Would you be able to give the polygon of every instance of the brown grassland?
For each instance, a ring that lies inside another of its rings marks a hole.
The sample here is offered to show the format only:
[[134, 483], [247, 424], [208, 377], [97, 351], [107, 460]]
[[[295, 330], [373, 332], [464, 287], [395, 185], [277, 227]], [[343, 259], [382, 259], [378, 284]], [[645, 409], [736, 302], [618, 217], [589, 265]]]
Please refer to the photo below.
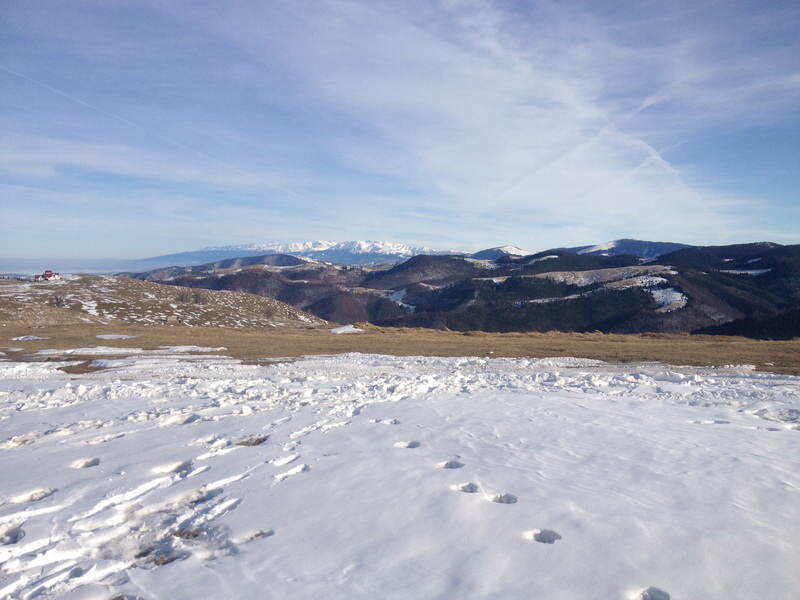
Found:
[[[13, 360], [31, 360], [29, 353], [43, 348], [66, 349], [81, 347], [108, 346], [154, 349], [160, 346], [187, 345], [226, 347], [224, 354], [250, 362], [311, 354], [327, 354], [355, 352], [397, 355], [525, 357], [569, 356], [590, 358], [613, 362], [656, 361], [672, 364], [706, 366], [750, 363], [760, 370], [800, 376], [800, 339], [789, 341], [765, 341], [733, 337], [660, 334], [619, 335], [596, 333], [496, 333], [384, 328], [362, 323], [363, 333], [335, 335], [326, 328], [260, 328], [191, 327], [179, 325], [145, 325], [113, 321], [106, 323], [81, 321], [75, 311], [38, 305], [24, 317], [0, 301], [0, 348]], [[99, 340], [96, 335], [110, 333], [137, 336], [127, 340]], [[12, 337], [31, 335], [49, 338], [44, 340], [14, 342]], [[21, 351], [9, 351], [8, 347], [25, 348]], [[92, 357], [80, 356], [82, 361]]]

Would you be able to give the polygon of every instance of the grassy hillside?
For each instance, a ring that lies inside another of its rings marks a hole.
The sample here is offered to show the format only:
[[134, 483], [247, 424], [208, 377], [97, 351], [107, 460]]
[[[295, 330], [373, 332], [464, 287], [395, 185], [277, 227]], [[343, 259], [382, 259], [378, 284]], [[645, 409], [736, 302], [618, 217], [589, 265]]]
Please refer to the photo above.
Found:
[[[0, 280], [0, 301], [5, 301], [3, 312], [7, 319], [24, 319], [30, 317], [31, 309], [37, 314], [36, 319], [45, 318], [68, 320], [73, 317], [81, 322], [96, 323], [112, 319], [141, 324], [183, 324], [192, 326], [223, 327], [302, 327], [323, 325], [326, 321], [274, 299], [241, 292], [181, 288], [123, 277], [83, 275], [53, 282], [19, 282], [11, 280]], [[53, 311], [54, 308], [70, 309], [68, 313]]]

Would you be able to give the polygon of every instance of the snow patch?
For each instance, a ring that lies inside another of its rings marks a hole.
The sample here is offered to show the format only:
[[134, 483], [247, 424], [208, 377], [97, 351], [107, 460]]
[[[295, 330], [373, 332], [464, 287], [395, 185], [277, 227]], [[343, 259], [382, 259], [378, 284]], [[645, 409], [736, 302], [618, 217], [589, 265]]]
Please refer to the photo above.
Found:
[[722, 273], [740, 275], [757, 276], [772, 271], [771, 267], [764, 269], [732, 269], [728, 270], [722, 269], [719, 271]]
[[648, 290], [659, 307], [656, 311], [660, 312], [668, 312], [682, 308], [686, 306], [688, 299], [684, 294], [672, 288], [660, 288]]
[[407, 294], [407, 289], [403, 288], [384, 295], [383, 297], [393, 301], [405, 309], [408, 313], [414, 313], [416, 310], [416, 306], [409, 304], [403, 302], [403, 301]]
[[360, 333], [364, 332], [365, 329], [357, 328], [351, 324], [331, 329], [331, 333], [336, 334], [351, 334]]
[[618, 241], [615, 240], [585, 248], [579, 251], [579, 254], [588, 254], [598, 252], [605, 252], [613, 249], [618, 246]]
[[540, 262], [556, 259], [560, 258], [559, 257], [558, 255], [548, 255], [546, 256], [540, 257], [532, 259], [528, 261], [528, 264], [534, 264]]

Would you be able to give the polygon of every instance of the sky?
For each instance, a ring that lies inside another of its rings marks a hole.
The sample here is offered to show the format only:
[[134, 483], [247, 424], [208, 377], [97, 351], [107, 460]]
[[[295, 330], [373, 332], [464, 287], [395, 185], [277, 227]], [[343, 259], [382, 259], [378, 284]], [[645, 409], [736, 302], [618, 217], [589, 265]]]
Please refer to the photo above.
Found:
[[800, 243], [800, 5], [796, 2], [663, 2], [381, 1], [143, 0], [52, 1], [6, 0], [0, 6], [0, 256], [137, 258], [212, 246], [269, 241], [373, 239], [466, 251], [511, 243], [531, 250], [596, 243], [623, 237], [697, 244], [756, 242]]

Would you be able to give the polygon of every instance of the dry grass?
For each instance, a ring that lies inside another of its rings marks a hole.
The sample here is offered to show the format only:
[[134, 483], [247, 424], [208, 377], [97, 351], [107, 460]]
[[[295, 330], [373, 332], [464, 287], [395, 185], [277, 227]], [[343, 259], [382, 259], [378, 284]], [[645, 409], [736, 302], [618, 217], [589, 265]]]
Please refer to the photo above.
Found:
[[[107, 325], [96, 323], [67, 323], [54, 319], [47, 325], [32, 325], [30, 321], [0, 321], [0, 345], [23, 347], [25, 352], [7, 352], [10, 358], [25, 360], [26, 353], [45, 348], [67, 349], [79, 347], [110, 346], [154, 349], [160, 346], [187, 345], [226, 347], [224, 354], [255, 363], [262, 363], [271, 358], [293, 357], [309, 354], [331, 354], [349, 352], [376, 353], [397, 355], [522, 357], [571, 356], [599, 359], [612, 362], [653, 361], [684, 365], [754, 364], [760, 370], [800, 375], [800, 341], [764, 341], [733, 337], [665, 334], [618, 335], [595, 333], [498, 333], [381, 328], [359, 323], [366, 332], [358, 334], [334, 335], [327, 329], [240, 329], [217, 327], [153, 326], [116, 322]], [[127, 334], [137, 337], [125, 340], [97, 340], [95, 335], [108, 333]], [[50, 339], [24, 342], [11, 342], [10, 337], [36, 335]]]
[[104, 370], [105, 367], [95, 365], [92, 360], [87, 360], [79, 363], [60, 367], [57, 369], [68, 374], [86, 374]]
[[0, 279], [0, 319], [30, 321], [56, 317], [56, 313], [46, 309], [68, 308], [72, 310], [61, 314], [60, 321], [97, 322], [114, 319], [143, 324], [181, 323], [194, 326], [233, 327], [312, 326], [324, 324], [323, 320], [276, 300], [242, 292], [203, 290], [177, 287], [123, 277], [82, 275], [71, 279], [36, 283]]
[[[42, 324], [61, 324], [80, 323], [100, 320], [77, 311], [66, 310], [46, 303], [18, 302], [5, 298], [0, 297], [0, 323], [16, 323], [31, 326]], [[86, 321], [81, 320], [82, 316]]]

